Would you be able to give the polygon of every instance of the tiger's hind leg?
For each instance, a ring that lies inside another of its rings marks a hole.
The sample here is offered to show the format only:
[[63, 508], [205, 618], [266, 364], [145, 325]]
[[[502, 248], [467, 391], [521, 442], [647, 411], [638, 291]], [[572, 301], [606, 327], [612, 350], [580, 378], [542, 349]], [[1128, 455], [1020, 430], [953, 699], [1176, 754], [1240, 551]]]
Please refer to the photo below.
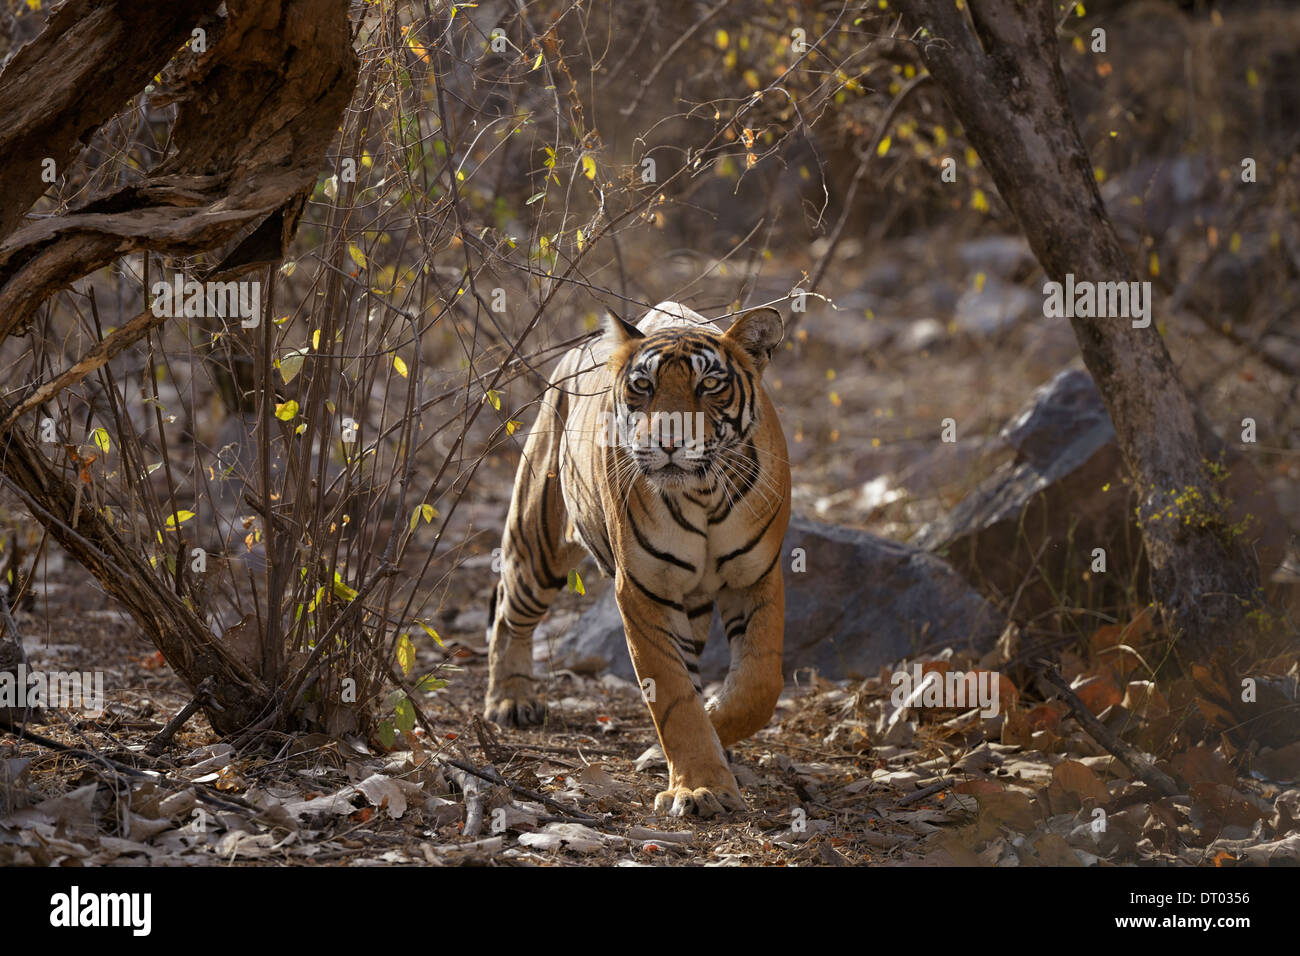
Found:
[[532, 634], [566, 580], [568, 570], [584, 552], [581, 547], [564, 539], [567, 520], [559, 483], [560, 414], [544, 404], [537, 423], [529, 434], [518, 471], [502, 543], [500, 580], [493, 595], [488, 628], [489, 656], [489, 680], [483, 716], [503, 726], [528, 726], [542, 723], [546, 713], [539, 680], [533, 675]]

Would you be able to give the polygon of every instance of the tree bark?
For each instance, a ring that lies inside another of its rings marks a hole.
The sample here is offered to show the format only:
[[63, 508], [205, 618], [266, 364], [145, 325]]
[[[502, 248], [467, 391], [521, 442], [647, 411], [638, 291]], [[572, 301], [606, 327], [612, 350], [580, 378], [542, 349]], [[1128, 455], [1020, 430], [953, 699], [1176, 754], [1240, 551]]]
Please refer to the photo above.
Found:
[[43, 160], [52, 158], [60, 175], [92, 133], [117, 112], [157, 74], [187, 40], [202, 16], [217, 9], [221, 0], [69, 0], [54, 9], [39, 36], [18, 51], [0, 76], [0, 156], [5, 157], [4, 190], [0, 192], [0, 236], [7, 236], [49, 185], [41, 176]]
[[[951, 0], [901, 0], [903, 18], [925, 64], [1019, 223], [1050, 280], [1130, 281], [1135, 278], [1130, 257], [1120, 243], [1105, 210], [1086, 151], [1070, 109], [1060, 61], [1052, 3], [1008, 0], [966, 0], [964, 11]], [[1258, 569], [1242, 544], [1231, 535], [1198, 442], [1194, 408], [1154, 322], [1140, 330], [1123, 318], [1071, 318], [1085, 364], [1104, 398], [1129, 472], [1139, 492], [1139, 522], [1151, 569], [1151, 587], [1167, 627], [1183, 649], [1201, 655], [1239, 635], [1248, 613], [1262, 603]]]

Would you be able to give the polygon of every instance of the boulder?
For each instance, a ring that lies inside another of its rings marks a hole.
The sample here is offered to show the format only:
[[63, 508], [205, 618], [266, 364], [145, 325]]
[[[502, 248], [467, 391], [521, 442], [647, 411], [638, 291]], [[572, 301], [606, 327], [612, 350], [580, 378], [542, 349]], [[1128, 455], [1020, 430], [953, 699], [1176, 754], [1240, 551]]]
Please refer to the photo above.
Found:
[[[863, 678], [905, 657], [949, 647], [981, 653], [993, 647], [1005, 624], [996, 611], [941, 559], [918, 548], [861, 531], [795, 517], [783, 545], [786, 609], [783, 669], [788, 677], [799, 669], [814, 668], [827, 679]], [[552, 667], [606, 668], [619, 677], [635, 679], [612, 589], [607, 587], [586, 612], [551, 641]], [[701, 661], [701, 671], [706, 682], [723, 678], [728, 665], [728, 645], [715, 611], [712, 632]]]
[[[1003, 429], [999, 437], [1014, 457], [1001, 465], [947, 515], [921, 529], [911, 543], [946, 557], [970, 582], [995, 599], [1016, 601], [1011, 616], [1024, 622], [1063, 606], [1106, 607], [1128, 598], [1147, 599], [1145, 561], [1134, 513], [1137, 501], [1130, 489], [1112, 425], [1097, 388], [1086, 371], [1069, 367], [1043, 386]], [[1286, 550], [1286, 533], [1271, 495], [1249, 462], [1229, 448], [1202, 422], [1202, 448], [1213, 461], [1222, 456], [1229, 473], [1220, 490], [1231, 504], [1230, 515], [1233, 525], [1241, 525], [1260, 560], [1264, 581], [1277, 569]], [[1092, 571], [1096, 547], [1105, 550], [1105, 574]]]

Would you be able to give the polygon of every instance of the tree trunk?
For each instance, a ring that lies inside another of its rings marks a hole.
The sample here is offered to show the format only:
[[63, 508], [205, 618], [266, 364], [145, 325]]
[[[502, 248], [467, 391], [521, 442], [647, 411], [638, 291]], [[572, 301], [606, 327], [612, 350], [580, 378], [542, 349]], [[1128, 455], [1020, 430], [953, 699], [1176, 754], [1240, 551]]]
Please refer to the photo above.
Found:
[[[1130, 257], [1117, 238], [1100, 196], [1089, 158], [1071, 113], [1060, 62], [1053, 3], [1006, 0], [966, 0], [966, 13], [950, 0], [901, 0], [904, 21], [956, 119], [990, 171], [1000, 193], [1015, 214], [1035, 254], [1051, 280], [1129, 281], [1134, 278]], [[1193, 404], [1183, 387], [1154, 321], [1146, 328], [1134, 328], [1128, 318], [1072, 318], [1072, 323], [1084, 360], [1105, 401], [1140, 501], [1138, 518], [1151, 569], [1151, 587], [1167, 627], [1185, 651], [1201, 655], [1239, 635], [1248, 613], [1262, 603], [1258, 567], [1230, 533], [1198, 440]]]

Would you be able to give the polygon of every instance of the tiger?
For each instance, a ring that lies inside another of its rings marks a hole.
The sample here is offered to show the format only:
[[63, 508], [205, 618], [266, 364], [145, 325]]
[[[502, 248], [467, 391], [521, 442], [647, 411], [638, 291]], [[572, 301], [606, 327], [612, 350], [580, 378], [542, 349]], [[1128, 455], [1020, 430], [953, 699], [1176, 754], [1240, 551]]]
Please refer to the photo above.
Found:
[[[698, 313], [676, 302], [661, 302], [634, 325], [610, 312], [602, 336], [566, 353], [552, 374], [524, 446], [502, 539], [499, 579], [488, 610], [489, 676], [483, 717], [503, 727], [541, 724], [546, 711], [532, 662], [532, 633], [584, 552], [611, 578], [632, 662], [668, 765], [668, 787], [655, 798], [656, 814], [705, 817], [746, 808], [725, 749], [767, 725], [783, 687], [784, 588], [780, 555], [790, 516], [790, 473], [784, 433], [761, 377], [784, 333], [781, 314], [768, 306], [745, 311], [725, 333]], [[720, 691], [705, 702], [698, 664], [717, 605], [729, 645], [729, 667]]]

